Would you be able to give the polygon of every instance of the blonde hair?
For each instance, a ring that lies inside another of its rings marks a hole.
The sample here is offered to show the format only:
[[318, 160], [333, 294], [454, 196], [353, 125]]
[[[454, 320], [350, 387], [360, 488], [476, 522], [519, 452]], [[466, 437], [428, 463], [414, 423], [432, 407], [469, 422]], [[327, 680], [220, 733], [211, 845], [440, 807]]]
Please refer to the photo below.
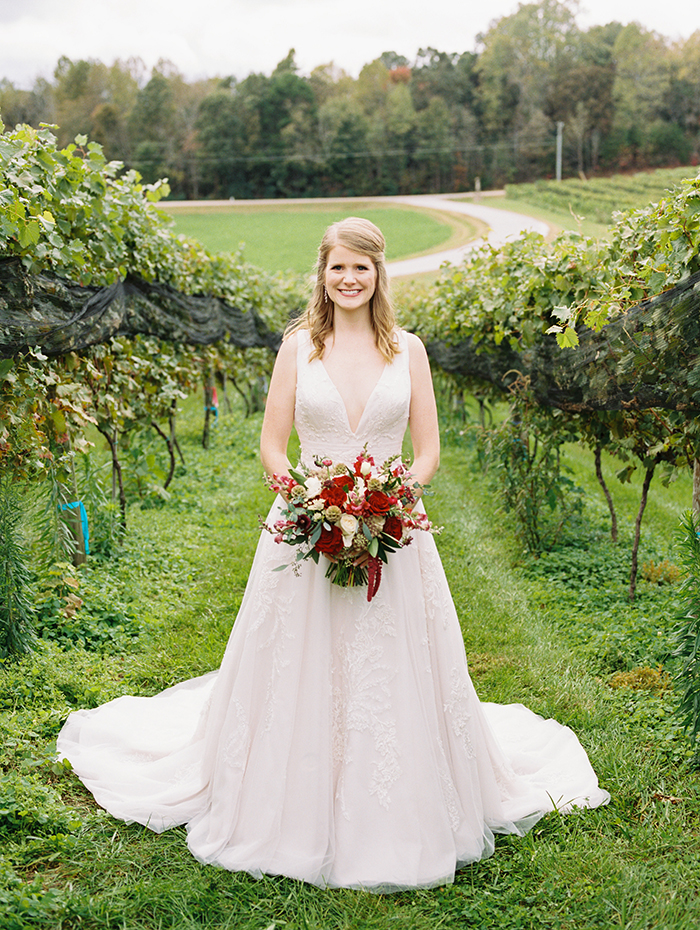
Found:
[[378, 227], [368, 220], [356, 217], [349, 217], [327, 227], [319, 247], [316, 268], [316, 278], [312, 295], [303, 314], [289, 325], [285, 336], [302, 329], [308, 329], [313, 347], [309, 360], [322, 357], [326, 340], [333, 330], [334, 320], [334, 304], [325, 296], [325, 278], [329, 253], [336, 245], [341, 245], [354, 252], [369, 257], [376, 270], [376, 282], [374, 294], [370, 300], [370, 318], [375, 337], [375, 344], [386, 361], [390, 364], [398, 350], [395, 338], [395, 313], [390, 295], [389, 282], [384, 255], [385, 239]]

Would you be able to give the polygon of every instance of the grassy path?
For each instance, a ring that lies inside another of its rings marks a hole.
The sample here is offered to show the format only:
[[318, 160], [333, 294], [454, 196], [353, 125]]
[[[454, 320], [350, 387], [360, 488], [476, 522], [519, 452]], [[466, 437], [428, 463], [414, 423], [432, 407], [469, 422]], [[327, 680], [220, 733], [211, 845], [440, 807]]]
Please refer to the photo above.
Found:
[[495, 856], [461, 871], [454, 886], [385, 896], [348, 891], [324, 891], [282, 878], [255, 879], [198, 864], [187, 852], [183, 828], [157, 836], [138, 826], [121, 824], [98, 809], [73, 774], [51, 774], [45, 750], [70, 708], [93, 705], [122, 693], [149, 693], [217, 666], [241, 598], [257, 535], [257, 516], [268, 508], [271, 496], [262, 486], [257, 455], [258, 417], [245, 422], [223, 416], [208, 454], [198, 448], [198, 409], [192, 408], [182, 440], [187, 466], [166, 506], [132, 510], [130, 541], [121, 560], [92, 568], [84, 582], [84, 594], [107, 588], [149, 625], [136, 650], [100, 653], [47, 647], [27, 661], [0, 672], [0, 723], [6, 730], [2, 759], [4, 769], [28, 771], [60, 793], [64, 803], [80, 814], [81, 824], [58, 830], [59, 812], [47, 808], [48, 825], [11, 830], [0, 817], [0, 870], [10, 867], [24, 880], [36, 879], [37, 903], [13, 923], [20, 906], [0, 882], [0, 929], [32, 927], [141, 930], [201, 928], [320, 930], [472, 928], [579, 930], [606, 928], [683, 930], [700, 924], [699, 797], [696, 777], [629, 721], [624, 698], [591, 673], [585, 656], [552, 624], [549, 608], [541, 608], [536, 587], [522, 575], [508, 522], [496, 512], [492, 495], [460, 446], [447, 446], [428, 506], [432, 518], [446, 527], [438, 542], [462, 623], [474, 681], [483, 700], [519, 701], [576, 729], [613, 801], [608, 808], [564, 817], [549, 815], [525, 839], [498, 837]]

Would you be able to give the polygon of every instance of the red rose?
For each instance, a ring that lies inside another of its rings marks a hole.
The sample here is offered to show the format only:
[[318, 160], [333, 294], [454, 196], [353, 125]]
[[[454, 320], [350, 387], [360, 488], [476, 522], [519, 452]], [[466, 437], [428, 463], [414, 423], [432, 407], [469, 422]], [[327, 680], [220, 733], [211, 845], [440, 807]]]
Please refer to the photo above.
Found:
[[328, 507], [334, 505], [340, 507], [344, 504], [347, 496], [345, 490], [337, 484], [333, 484], [329, 487], [325, 487], [321, 492], [321, 496]]
[[333, 478], [332, 481], [333, 483], [342, 489], [347, 492], [351, 490], [354, 485], [354, 480], [350, 475], [346, 474], [342, 474]]
[[386, 514], [390, 509], [392, 505], [392, 501], [388, 495], [381, 491], [370, 491], [365, 498], [366, 506], [369, 513], [376, 514]]
[[392, 537], [398, 541], [401, 539], [403, 530], [401, 521], [398, 517], [391, 515], [386, 517], [384, 524], [383, 532]]
[[343, 547], [343, 537], [340, 528], [336, 525], [332, 525], [329, 531], [323, 528], [320, 537], [315, 546], [316, 551], [332, 556], [339, 554]]

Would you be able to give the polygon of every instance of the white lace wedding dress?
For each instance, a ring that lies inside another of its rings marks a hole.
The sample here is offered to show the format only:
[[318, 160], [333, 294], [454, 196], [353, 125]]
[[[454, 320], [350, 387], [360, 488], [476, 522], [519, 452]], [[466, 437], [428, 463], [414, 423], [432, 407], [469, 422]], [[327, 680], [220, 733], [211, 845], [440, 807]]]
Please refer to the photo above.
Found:
[[[456, 868], [493, 852], [493, 832], [526, 832], [547, 810], [604, 804], [608, 799], [574, 733], [552, 720], [544, 720], [520, 705], [480, 704], [471, 682], [458, 620], [432, 536], [418, 532], [412, 544], [394, 554], [385, 569], [377, 597], [367, 604], [365, 588], [341, 589], [325, 580], [325, 565], [304, 561], [301, 576], [273, 570], [295, 552], [262, 533], [244, 597], [219, 671], [180, 684], [152, 698], [122, 697], [98, 708], [72, 713], [60, 734], [57, 747], [101, 805], [119, 819], [138, 822], [158, 831], [186, 822], [190, 849], [198, 859], [234, 870], [285, 875], [321, 885], [393, 890], [451, 881]], [[308, 336], [299, 334], [296, 424], [305, 461], [317, 454], [348, 462], [366, 445], [378, 462], [400, 451], [409, 412], [410, 381], [405, 336], [400, 337], [403, 351], [383, 371], [355, 433], [351, 431], [343, 401], [320, 360], [309, 363]]]

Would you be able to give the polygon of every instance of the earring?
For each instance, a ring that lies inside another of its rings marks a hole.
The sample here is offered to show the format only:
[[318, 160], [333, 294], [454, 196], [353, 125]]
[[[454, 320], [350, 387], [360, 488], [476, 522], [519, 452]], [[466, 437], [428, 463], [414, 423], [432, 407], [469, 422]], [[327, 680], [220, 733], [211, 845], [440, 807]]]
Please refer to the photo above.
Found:
[[324, 287], [324, 302], [327, 303], [328, 303], [329, 299], [327, 290], [325, 286]]

